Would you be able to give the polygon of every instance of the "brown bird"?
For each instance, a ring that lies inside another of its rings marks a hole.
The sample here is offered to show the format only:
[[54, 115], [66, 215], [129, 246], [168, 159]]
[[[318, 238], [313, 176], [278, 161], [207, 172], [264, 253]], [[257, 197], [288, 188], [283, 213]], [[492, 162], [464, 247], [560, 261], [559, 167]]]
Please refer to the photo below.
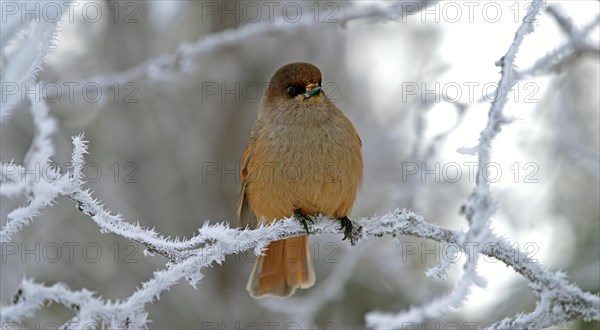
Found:
[[[268, 223], [287, 217], [295, 216], [308, 229], [307, 221], [312, 222], [309, 217], [320, 214], [339, 219], [345, 232], [344, 239], [350, 235], [353, 226], [347, 217], [351, 210], [363, 176], [363, 165], [361, 151], [361, 141], [352, 123], [327, 97], [322, 89], [320, 69], [310, 63], [291, 63], [278, 69], [271, 79], [258, 111], [258, 117], [251, 130], [249, 142], [242, 159], [241, 186], [238, 204], [238, 218], [240, 226], [255, 228], [262, 220]], [[269, 296], [287, 297], [293, 294], [296, 288], [309, 288], [315, 283], [315, 276], [309, 252], [307, 235], [271, 242], [263, 255], [257, 258], [246, 288], [254, 298]]]

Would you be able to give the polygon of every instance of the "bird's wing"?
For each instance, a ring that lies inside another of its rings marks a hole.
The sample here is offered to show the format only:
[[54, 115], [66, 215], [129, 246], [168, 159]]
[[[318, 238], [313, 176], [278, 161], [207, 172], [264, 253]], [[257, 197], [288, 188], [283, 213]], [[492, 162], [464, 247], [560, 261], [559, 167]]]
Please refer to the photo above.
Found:
[[238, 199], [237, 211], [238, 215], [238, 226], [243, 228], [247, 227], [252, 228], [256, 228], [258, 224], [257, 219], [250, 207], [246, 193], [246, 189], [248, 184], [248, 164], [252, 154], [252, 152], [248, 146], [243, 154], [242, 161], [242, 165], [240, 175], [240, 191]]

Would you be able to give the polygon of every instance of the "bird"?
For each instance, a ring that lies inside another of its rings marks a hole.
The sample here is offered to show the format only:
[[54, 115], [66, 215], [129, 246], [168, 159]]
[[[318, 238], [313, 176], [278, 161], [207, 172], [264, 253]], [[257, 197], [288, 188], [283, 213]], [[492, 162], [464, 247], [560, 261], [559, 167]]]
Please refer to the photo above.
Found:
[[241, 165], [240, 186], [237, 209], [239, 227], [251, 228], [293, 216], [301, 222], [307, 234], [271, 242], [262, 254], [257, 257], [246, 287], [253, 299], [271, 296], [283, 298], [291, 296], [297, 288], [310, 288], [316, 281], [308, 244], [309, 224], [312, 216], [322, 215], [340, 220], [345, 239], [351, 235], [352, 223], [348, 218], [363, 180], [362, 142], [353, 124], [335, 104], [326, 96], [322, 84], [321, 70], [312, 63], [296, 62], [282, 66], [273, 74], [261, 100], [257, 118], [251, 129], [248, 145], [243, 154]]

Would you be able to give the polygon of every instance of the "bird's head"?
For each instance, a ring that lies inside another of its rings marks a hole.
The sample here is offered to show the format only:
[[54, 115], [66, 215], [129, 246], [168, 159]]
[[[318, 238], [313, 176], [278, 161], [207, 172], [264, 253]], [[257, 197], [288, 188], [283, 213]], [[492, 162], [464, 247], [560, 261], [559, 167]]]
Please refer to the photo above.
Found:
[[265, 96], [267, 101], [282, 102], [286, 101], [299, 102], [317, 102], [321, 99], [323, 95], [321, 83], [321, 72], [317, 67], [309, 63], [296, 62], [284, 66], [277, 70], [271, 79]]

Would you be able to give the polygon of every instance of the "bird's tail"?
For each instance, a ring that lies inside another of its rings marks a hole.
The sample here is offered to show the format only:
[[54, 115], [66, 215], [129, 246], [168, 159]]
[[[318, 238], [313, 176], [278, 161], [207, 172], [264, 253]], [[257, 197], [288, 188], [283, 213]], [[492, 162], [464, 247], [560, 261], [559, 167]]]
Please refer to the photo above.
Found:
[[297, 288], [309, 288], [315, 283], [315, 275], [309, 252], [308, 243], [308, 237], [304, 235], [283, 240], [275, 241], [270, 243], [264, 255], [257, 257], [254, 267], [247, 284], [247, 289], [252, 297], [259, 298], [266, 296], [288, 297], [294, 293]]

